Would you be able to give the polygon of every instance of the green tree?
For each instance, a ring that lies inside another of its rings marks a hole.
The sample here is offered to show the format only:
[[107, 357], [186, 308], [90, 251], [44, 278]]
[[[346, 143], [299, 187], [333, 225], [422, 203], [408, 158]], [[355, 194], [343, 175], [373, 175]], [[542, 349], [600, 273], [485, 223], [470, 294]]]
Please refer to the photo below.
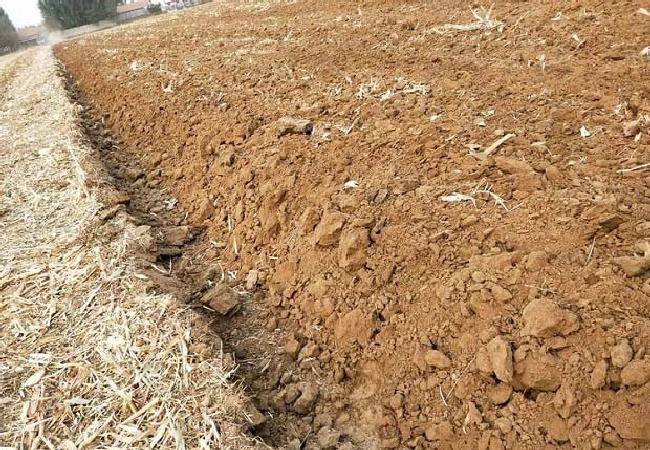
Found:
[[38, 5], [47, 25], [54, 28], [67, 29], [96, 23], [102, 20], [114, 17], [116, 13], [117, 0], [39, 0]]
[[0, 54], [7, 53], [16, 49], [18, 44], [18, 40], [16, 30], [12, 22], [7, 14], [4, 9], [0, 7]]

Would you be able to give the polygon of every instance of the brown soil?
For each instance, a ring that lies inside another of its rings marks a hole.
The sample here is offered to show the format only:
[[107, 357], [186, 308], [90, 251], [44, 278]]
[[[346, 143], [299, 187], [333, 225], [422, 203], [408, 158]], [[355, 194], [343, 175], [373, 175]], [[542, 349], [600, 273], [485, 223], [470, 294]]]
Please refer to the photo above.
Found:
[[[142, 189], [162, 189], [179, 200], [176, 223], [205, 227], [205, 236], [171, 261], [178, 279], [191, 284], [211, 308], [230, 314], [233, 305], [205, 294], [210, 278], [223, 277], [249, 295], [243, 309], [216, 325], [240, 361], [242, 375], [268, 420], [257, 429], [268, 442], [308, 448], [481, 448], [646, 448], [650, 443], [650, 355], [646, 355], [650, 334], [650, 172], [645, 168], [618, 173], [650, 161], [650, 60], [639, 53], [647, 44], [650, 17], [637, 12], [641, 2], [500, 2], [492, 14], [504, 27], [459, 30], [443, 25], [474, 22], [465, 2], [432, 2], [298, 2], [291, 4], [210, 5], [59, 45], [57, 52], [85, 97], [125, 144], [115, 151], [119, 169], [143, 212], [160, 213], [163, 206]], [[516, 135], [486, 155], [472, 143], [486, 147], [508, 132]], [[472, 196], [475, 201], [445, 202], [455, 192]], [[126, 163], [143, 168], [143, 174], [123, 170]]]

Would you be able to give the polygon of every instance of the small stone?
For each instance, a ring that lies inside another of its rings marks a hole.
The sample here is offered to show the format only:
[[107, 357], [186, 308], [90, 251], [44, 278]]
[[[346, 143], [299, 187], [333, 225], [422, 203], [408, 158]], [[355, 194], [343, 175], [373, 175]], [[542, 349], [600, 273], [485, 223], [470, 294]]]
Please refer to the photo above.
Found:
[[522, 314], [524, 327], [521, 331], [521, 336], [550, 337], [556, 336], [557, 334], [565, 336], [579, 329], [578, 317], [573, 313], [562, 309], [549, 299], [543, 298], [538, 298], [531, 301], [524, 309]]
[[299, 134], [308, 135], [312, 133], [314, 125], [312, 121], [305, 119], [298, 119], [290, 117], [283, 117], [278, 120], [276, 127], [276, 133], [277, 137], [281, 137], [290, 134]]
[[512, 423], [509, 419], [504, 417], [500, 417], [494, 421], [494, 427], [501, 431], [504, 435], [509, 433], [512, 429]]
[[436, 369], [446, 369], [451, 367], [451, 360], [443, 353], [437, 350], [427, 350], [424, 355], [424, 359], [427, 365]]
[[603, 437], [604, 442], [608, 444], [614, 448], [620, 448], [622, 444], [622, 440], [621, 438], [616, 432], [612, 431], [612, 432], [605, 433]]
[[201, 298], [202, 303], [214, 310], [221, 315], [226, 316], [236, 312], [240, 305], [237, 296], [228, 286], [222, 284], [218, 284], [206, 292]]
[[318, 444], [322, 450], [330, 450], [336, 448], [340, 437], [340, 432], [337, 431], [328, 426], [323, 426], [319, 431], [317, 435], [317, 440]]
[[300, 396], [296, 400], [293, 405], [293, 409], [296, 413], [301, 414], [307, 414], [312, 408], [316, 401], [319, 392], [318, 388], [315, 384], [311, 383], [304, 382], [298, 384], [298, 388], [300, 392]]
[[464, 427], [473, 426], [479, 426], [483, 423], [483, 418], [482, 414], [478, 409], [472, 401], [467, 402], [468, 407], [468, 411], [463, 422]]
[[607, 364], [605, 360], [600, 360], [595, 366], [591, 374], [590, 381], [591, 388], [596, 390], [601, 389], [605, 386], [607, 368]]
[[613, 347], [611, 351], [611, 355], [612, 365], [617, 368], [621, 368], [625, 367], [627, 363], [631, 361], [634, 354], [633, 350], [626, 339], [624, 339], [617, 345]]
[[487, 345], [487, 349], [492, 368], [497, 378], [502, 381], [508, 383], [512, 381], [513, 375], [513, 367], [512, 352], [510, 343], [500, 336], [495, 336]]
[[635, 137], [640, 131], [640, 122], [637, 118], [637, 120], [629, 121], [625, 122], [623, 126], [623, 135], [626, 137]]
[[471, 275], [472, 280], [477, 283], [481, 283], [485, 282], [486, 278], [484, 272], [480, 271], [473, 271]]
[[324, 214], [314, 232], [314, 244], [325, 247], [335, 245], [339, 242], [341, 231], [346, 220], [346, 215], [340, 212], [328, 212]]
[[621, 380], [624, 385], [631, 386], [640, 386], [650, 381], [650, 361], [642, 360], [635, 360], [626, 365], [621, 372]]
[[256, 269], [251, 269], [248, 273], [245, 281], [246, 285], [246, 290], [250, 292], [254, 291], [257, 285], [259, 276], [259, 271]]
[[404, 397], [403, 394], [398, 393], [391, 397], [388, 403], [391, 408], [396, 411], [400, 409], [403, 405], [404, 401]]
[[373, 199], [374, 203], [379, 204], [383, 203], [388, 197], [390, 193], [388, 189], [379, 189]]
[[650, 269], [650, 259], [645, 257], [637, 256], [621, 256], [613, 259], [613, 262], [619, 266], [624, 272], [628, 277], [633, 277], [638, 276], [643, 274]]

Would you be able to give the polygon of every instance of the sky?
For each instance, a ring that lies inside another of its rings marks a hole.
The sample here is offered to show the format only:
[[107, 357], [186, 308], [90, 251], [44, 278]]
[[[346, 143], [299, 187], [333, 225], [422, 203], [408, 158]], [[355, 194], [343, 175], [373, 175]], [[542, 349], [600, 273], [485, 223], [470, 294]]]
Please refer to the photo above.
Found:
[[42, 21], [41, 16], [37, 5], [39, 0], [0, 0], [0, 6], [6, 11], [16, 28], [20, 28], [32, 25], [37, 25]]

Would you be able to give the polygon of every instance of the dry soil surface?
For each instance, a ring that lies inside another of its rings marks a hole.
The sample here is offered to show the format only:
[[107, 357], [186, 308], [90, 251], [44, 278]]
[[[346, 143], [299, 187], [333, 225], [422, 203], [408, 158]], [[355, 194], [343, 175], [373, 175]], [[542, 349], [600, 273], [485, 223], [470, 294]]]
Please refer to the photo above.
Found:
[[[58, 46], [57, 54], [78, 84], [78, 91], [121, 144], [104, 151], [141, 212], [154, 216], [169, 208], [181, 213], [178, 223], [206, 230], [190, 250], [168, 256], [174, 277], [196, 286], [190, 299], [231, 318], [215, 323], [241, 363], [240, 373], [267, 419], [256, 431], [269, 442], [301, 448], [452, 448], [456, 449], [647, 448], [650, 444], [650, 170], [650, 58], [641, 52], [650, 42], [650, 18], [642, 1], [501, 1], [490, 11], [457, 1], [359, 2], [308, 1], [219, 3], [134, 24]], [[244, 297], [226, 300], [210, 286], [214, 278], [227, 279]], [[162, 189], [174, 198], [166, 203], [142, 201], [144, 189]]]

